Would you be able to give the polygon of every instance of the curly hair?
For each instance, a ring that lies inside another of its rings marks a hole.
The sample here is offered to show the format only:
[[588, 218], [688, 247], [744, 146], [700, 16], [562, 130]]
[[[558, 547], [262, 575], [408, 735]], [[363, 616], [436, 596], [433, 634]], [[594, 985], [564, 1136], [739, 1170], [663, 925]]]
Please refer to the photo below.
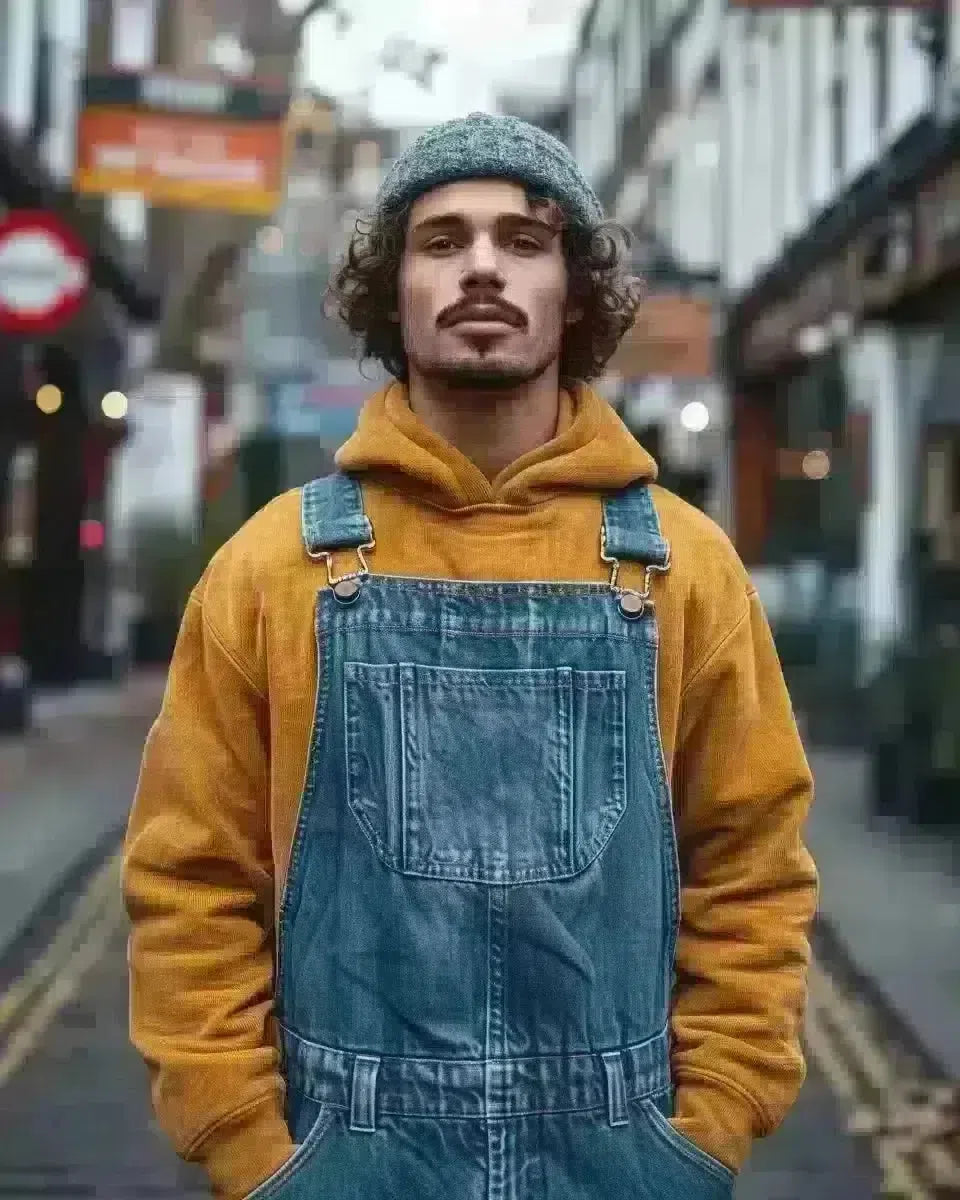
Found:
[[[562, 382], [585, 382], [599, 377], [634, 319], [641, 300], [641, 285], [626, 270], [626, 256], [631, 236], [624, 227], [608, 220], [591, 226], [568, 220], [559, 205], [549, 198], [527, 193], [533, 211], [547, 210], [547, 218], [560, 232], [568, 273], [568, 304], [582, 312], [582, 317], [566, 327], [561, 347], [559, 372]], [[363, 360], [377, 360], [396, 378], [405, 383], [409, 371], [399, 323], [391, 315], [399, 310], [399, 276], [410, 206], [399, 210], [358, 219], [345, 256], [328, 286], [327, 306], [361, 342]]]

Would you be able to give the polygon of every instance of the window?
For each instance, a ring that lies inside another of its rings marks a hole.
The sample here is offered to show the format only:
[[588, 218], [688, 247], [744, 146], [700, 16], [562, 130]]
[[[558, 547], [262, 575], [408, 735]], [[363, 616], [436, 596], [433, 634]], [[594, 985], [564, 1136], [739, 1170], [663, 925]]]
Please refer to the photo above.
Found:
[[9, 77], [9, 55], [12, 36], [9, 28], [10, 20], [10, 5], [9, 0], [0, 0], [0, 116], [4, 116], [8, 98], [7, 93]]
[[874, 82], [874, 115], [876, 132], [880, 135], [884, 133], [888, 124], [890, 108], [891, 21], [889, 9], [883, 8], [875, 11], [871, 32], [871, 40], [875, 60], [873, 76]]
[[813, 173], [814, 55], [814, 35], [813, 22], [804, 19], [800, 29], [800, 48], [801, 54], [800, 77], [800, 102], [799, 106], [800, 124], [798, 139], [799, 170], [798, 175], [801, 185], [804, 208], [809, 207], [811, 191], [810, 181]]
[[846, 163], [846, 110], [847, 88], [847, 14], [845, 9], [836, 8], [833, 13], [833, 54], [834, 64], [830, 95], [832, 134], [832, 160], [834, 171], [839, 173], [844, 170]]

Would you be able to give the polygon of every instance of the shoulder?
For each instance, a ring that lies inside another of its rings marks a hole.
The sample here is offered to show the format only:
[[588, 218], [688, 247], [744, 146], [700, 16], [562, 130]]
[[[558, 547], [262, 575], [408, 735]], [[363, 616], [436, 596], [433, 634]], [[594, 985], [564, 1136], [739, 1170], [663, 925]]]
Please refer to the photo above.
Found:
[[278, 495], [243, 523], [238, 531], [215, 552], [196, 587], [193, 598], [201, 604], [205, 619], [221, 641], [250, 665], [261, 649], [260, 626], [272, 592], [303, 567], [303, 546], [300, 530], [300, 487]]
[[301, 561], [303, 545], [300, 530], [300, 499], [302, 489], [296, 488], [280, 494], [246, 520], [236, 533], [214, 554], [201, 581], [203, 598], [212, 600], [222, 589], [235, 587], [260, 591], [280, 572]]
[[670, 545], [671, 565], [664, 586], [672, 610], [682, 625], [686, 663], [695, 665], [748, 616], [755, 591], [751, 578], [729, 537], [713, 519], [665, 488], [653, 484], [651, 489], [661, 525], [661, 534]]
[[653, 485], [651, 489], [661, 524], [662, 534], [671, 546], [671, 559], [678, 576], [698, 580], [708, 574], [714, 586], [749, 593], [752, 589], [751, 579], [727, 533], [708, 515], [659, 485]]

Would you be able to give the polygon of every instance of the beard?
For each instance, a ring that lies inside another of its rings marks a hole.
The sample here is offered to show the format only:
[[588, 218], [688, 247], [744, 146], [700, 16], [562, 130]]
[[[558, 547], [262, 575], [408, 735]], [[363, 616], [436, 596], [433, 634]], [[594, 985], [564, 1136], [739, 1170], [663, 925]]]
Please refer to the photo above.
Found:
[[532, 382], [539, 378], [549, 369], [556, 359], [558, 350], [544, 351], [536, 361], [524, 363], [499, 357], [495, 354], [473, 361], [427, 359], [411, 356], [411, 363], [424, 378], [443, 384], [451, 391], [508, 391]]
[[540, 376], [547, 367], [523, 368], [514, 365], [480, 364], [447, 364], [422, 373], [427, 377], [443, 383], [452, 391], [507, 391], [531, 382]]

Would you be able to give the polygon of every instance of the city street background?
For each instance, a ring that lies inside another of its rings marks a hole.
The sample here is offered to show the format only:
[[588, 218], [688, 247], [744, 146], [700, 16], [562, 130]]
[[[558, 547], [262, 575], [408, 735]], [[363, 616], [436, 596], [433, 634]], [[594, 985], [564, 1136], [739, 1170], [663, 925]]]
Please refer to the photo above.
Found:
[[323, 297], [346, 243], [396, 157], [431, 123], [476, 111], [517, 114], [566, 141], [610, 216], [630, 234], [630, 267], [644, 282], [644, 303], [597, 387], [660, 465], [660, 481], [719, 522], [745, 562], [769, 616], [818, 785], [806, 836], [822, 876], [805, 1036], [810, 1076], [782, 1130], [758, 1143], [736, 1189], [738, 1200], [939, 1200], [960, 1196], [960, 146], [960, 0], [862, 4], [753, 0], [0, 0], [0, 1195], [11, 1200], [205, 1196], [204, 1180], [176, 1158], [152, 1117], [145, 1067], [128, 1043], [126, 936], [116, 856], [186, 597], [213, 553], [271, 497], [325, 473], [382, 375], [331, 317]]

